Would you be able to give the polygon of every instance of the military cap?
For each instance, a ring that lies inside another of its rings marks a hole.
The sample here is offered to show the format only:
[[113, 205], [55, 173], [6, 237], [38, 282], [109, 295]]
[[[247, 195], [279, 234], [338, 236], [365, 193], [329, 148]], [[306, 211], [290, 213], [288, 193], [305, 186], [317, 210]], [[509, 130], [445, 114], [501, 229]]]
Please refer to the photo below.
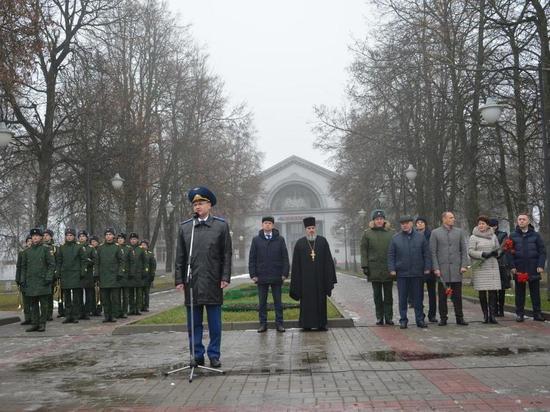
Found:
[[104, 234], [105, 236], [108, 233], [110, 233], [114, 235], [116, 234], [116, 230], [115, 232], [114, 228], [110, 227], [105, 229]]
[[216, 197], [212, 191], [205, 187], [196, 187], [189, 190], [188, 195], [188, 200], [192, 203], [199, 201], [209, 201], [213, 207], [217, 203]]
[[117, 238], [121, 238], [126, 239], [126, 234], [123, 232], [122, 232], [118, 234], [117, 237]]
[[65, 236], [69, 235], [70, 234], [74, 235], [75, 236], [76, 236], [76, 232], [75, 229], [71, 228], [66, 228], [65, 231]]
[[78, 237], [80, 237], [82, 235], [86, 236], [87, 239], [89, 236], [87, 231], [85, 230], [80, 230], [78, 233]]
[[499, 220], [495, 218], [491, 218], [489, 221], [489, 226], [494, 227], [498, 227], [499, 225]]
[[36, 235], [43, 236], [43, 233], [41, 229], [39, 228], [34, 228], [30, 230], [30, 236]]
[[262, 223], [268, 221], [272, 223], [274, 223], [274, 218], [270, 216], [267, 216], [262, 218]]
[[412, 222], [414, 220], [412, 216], [408, 215], [404, 215], [400, 217], [399, 222], [400, 223]]
[[149, 240], [145, 239], [144, 239], [142, 240], [141, 240], [140, 244], [144, 244], [143, 243], [147, 244], [148, 247], [150, 244]]
[[92, 237], [91, 235], [89, 239], [90, 241], [90, 242], [95, 240], [95, 241], [99, 242], [99, 240], [98, 236], [94, 235], [92, 235]]
[[130, 239], [134, 238], [139, 239], [139, 235], [135, 232], [131, 232], [129, 235], [129, 239]]
[[421, 216], [418, 216], [417, 218], [416, 216], [415, 223], [419, 221], [421, 221], [425, 223], [427, 226], [428, 222], [427, 219]]
[[381, 209], [375, 209], [371, 214], [371, 220], [373, 220], [379, 217], [386, 219], [385, 212]]
[[316, 226], [316, 221], [315, 217], [307, 217], [303, 219], [304, 227]]
[[51, 236], [52, 237], [54, 236], [54, 232], [50, 229], [46, 229], [43, 233], [43, 234], [47, 234]]

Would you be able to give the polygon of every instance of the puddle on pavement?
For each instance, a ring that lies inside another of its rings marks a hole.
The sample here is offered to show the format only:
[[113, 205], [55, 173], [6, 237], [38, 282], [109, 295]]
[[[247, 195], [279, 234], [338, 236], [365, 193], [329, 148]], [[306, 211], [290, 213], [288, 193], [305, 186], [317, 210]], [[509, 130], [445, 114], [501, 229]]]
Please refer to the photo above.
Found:
[[495, 348], [475, 349], [470, 351], [460, 352], [433, 353], [427, 352], [402, 351], [384, 350], [366, 352], [352, 357], [357, 360], [361, 360], [385, 362], [399, 362], [422, 361], [428, 360], [470, 356], [477, 357], [492, 357], [509, 356], [523, 354], [533, 353], [550, 352], [550, 348], [532, 347], [506, 347], [502, 348]]
[[18, 366], [18, 370], [25, 372], [36, 372], [56, 370], [72, 369], [78, 367], [88, 366], [93, 366], [98, 363], [96, 360], [91, 358], [90, 355], [84, 352], [75, 352], [71, 353], [53, 356], [45, 356], [23, 363]]

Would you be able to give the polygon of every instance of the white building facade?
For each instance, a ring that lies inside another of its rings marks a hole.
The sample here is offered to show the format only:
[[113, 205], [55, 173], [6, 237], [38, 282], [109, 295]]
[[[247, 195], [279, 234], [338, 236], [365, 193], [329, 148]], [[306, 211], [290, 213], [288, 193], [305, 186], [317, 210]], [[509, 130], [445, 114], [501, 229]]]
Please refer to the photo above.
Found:
[[261, 227], [261, 220], [263, 216], [273, 216], [275, 220], [275, 227], [286, 240], [290, 259], [292, 259], [292, 251], [297, 240], [305, 235], [303, 221], [305, 217], [312, 216], [316, 218], [318, 234], [327, 238], [333, 255], [339, 265], [344, 263], [346, 254], [349, 261], [353, 260], [351, 240], [346, 238], [338, 223], [343, 219], [340, 203], [330, 196], [330, 182], [337, 175], [329, 170], [297, 156], [292, 156], [286, 159], [262, 172], [260, 188], [262, 188], [257, 209], [252, 211], [246, 218], [245, 223], [244, 250], [246, 263], [248, 259], [248, 254], [252, 238], [257, 235]]

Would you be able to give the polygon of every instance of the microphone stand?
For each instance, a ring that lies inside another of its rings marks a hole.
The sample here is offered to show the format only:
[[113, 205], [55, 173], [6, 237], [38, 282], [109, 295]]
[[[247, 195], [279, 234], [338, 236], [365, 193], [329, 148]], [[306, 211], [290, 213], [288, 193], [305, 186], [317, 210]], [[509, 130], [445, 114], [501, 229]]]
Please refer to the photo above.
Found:
[[191, 265], [193, 250], [195, 226], [195, 218], [198, 215], [194, 213], [193, 218], [190, 245], [187, 268], [187, 275], [190, 300], [190, 326], [191, 324], [190, 333], [191, 340], [190, 357], [190, 361], [189, 365], [166, 372], [163, 374], [166, 376], [189, 369], [190, 371], [189, 382], [192, 382], [195, 369], [202, 369], [224, 374], [224, 371], [220, 369], [216, 369], [197, 364], [195, 356], [194, 323], [194, 308], [193, 283]]

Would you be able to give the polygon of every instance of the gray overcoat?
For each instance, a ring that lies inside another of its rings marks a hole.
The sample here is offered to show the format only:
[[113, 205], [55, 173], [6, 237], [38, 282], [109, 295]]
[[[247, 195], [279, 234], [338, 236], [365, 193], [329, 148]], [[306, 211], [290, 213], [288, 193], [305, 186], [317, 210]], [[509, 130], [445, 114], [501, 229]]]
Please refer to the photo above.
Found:
[[460, 271], [461, 267], [466, 268], [469, 263], [467, 241], [464, 231], [458, 228], [454, 227], [449, 230], [443, 225], [432, 231], [430, 239], [430, 247], [432, 255], [432, 263], [434, 271], [440, 269], [442, 280], [447, 283], [450, 282], [462, 282], [463, 275]]

